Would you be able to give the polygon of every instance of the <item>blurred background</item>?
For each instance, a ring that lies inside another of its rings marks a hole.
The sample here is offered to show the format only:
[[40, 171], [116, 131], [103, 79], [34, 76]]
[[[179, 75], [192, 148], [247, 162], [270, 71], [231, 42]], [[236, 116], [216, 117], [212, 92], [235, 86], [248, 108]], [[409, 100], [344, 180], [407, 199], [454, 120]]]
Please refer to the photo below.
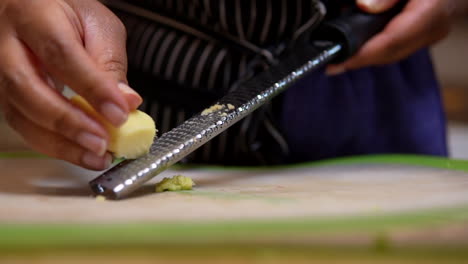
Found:
[[445, 102], [446, 111], [449, 122], [449, 141], [451, 157], [458, 158], [468, 159], [468, 64], [468, 18], [465, 19], [458, 21], [448, 38], [438, 43], [432, 48], [432, 52], [437, 73], [442, 86], [443, 97]]

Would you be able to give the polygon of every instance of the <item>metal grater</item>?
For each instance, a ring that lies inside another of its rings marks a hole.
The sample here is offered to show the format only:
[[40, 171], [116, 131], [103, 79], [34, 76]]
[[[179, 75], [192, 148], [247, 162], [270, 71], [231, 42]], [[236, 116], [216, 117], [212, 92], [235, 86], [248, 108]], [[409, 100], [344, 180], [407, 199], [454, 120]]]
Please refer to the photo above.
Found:
[[110, 199], [119, 199], [127, 196], [151, 179], [195, 150], [231, 126], [245, 117], [283, 91], [309, 72], [326, 64], [338, 55], [342, 49], [342, 45], [324, 41], [316, 41], [308, 45], [303, 45], [286, 58], [280, 59], [281, 63], [274, 66], [241, 85], [234, 91], [221, 98], [217, 104], [223, 107], [209, 114], [200, 113], [189, 119], [180, 125], [155, 140], [148, 154], [136, 160], [127, 160], [112, 168], [89, 183], [95, 193]]

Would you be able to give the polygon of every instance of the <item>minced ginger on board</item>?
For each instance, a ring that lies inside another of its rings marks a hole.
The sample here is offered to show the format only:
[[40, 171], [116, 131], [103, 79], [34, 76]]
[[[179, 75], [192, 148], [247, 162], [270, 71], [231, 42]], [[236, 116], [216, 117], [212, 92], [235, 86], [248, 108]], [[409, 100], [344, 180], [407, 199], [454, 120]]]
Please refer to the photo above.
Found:
[[190, 178], [182, 175], [177, 175], [171, 178], [165, 178], [160, 182], [156, 184], [156, 192], [172, 191], [191, 190], [194, 185], [195, 185], [194, 181]]

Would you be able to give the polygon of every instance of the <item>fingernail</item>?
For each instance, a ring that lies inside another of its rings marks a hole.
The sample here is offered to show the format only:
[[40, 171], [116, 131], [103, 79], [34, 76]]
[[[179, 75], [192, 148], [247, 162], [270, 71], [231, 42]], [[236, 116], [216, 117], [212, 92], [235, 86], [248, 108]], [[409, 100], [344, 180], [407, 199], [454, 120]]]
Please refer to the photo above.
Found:
[[112, 163], [113, 159], [112, 155], [111, 155], [108, 153], [104, 155], [104, 160], [103, 164], [104, 169], [106, 169], [110, 167]]
[[118, 86], [119, 89], [124, 93], [131, 96], [131, 101], [130, 103], [133, 109], [137, 107], [141, 104], [143, 100], [142, 100], [141, 96], [125, 83], [119, 83]]
[[123, 111], [120, 107], [115, 104], [107, 102], [101, 105], [101, 112], [104, 116], [106, 118], [110, 121], [113, 125], [118, 127], [125, 123], [128, 117], [128, 116], [125, 111]]
[[126, 84], [121, 82], [121, 83], [118, 84], [118, 88], [124, 93], [129, 94], [133, 94], [138, 95], [135, 91]]
[[[357, 0], [357, 2], [359, 5], [370, 6], [374, 6], [380, 4], [378, 3], [382, 1], [382, 0]], [[384, 1], [386, 0], [383, 0]]]
[[111, 166], [112, 158], [108, 153], [103, 156], [96, 155], [95, 153], [91, 152], [87, 152], [83, 155], [82, 160], [83, 164], [88, 167], [92, 169], [101, 170], [103, 170]]
[[342, 66], [328, 66], [326, 69], [325, 74], [328, 76], [334, 76], [342, 74], [345, 72], [346, 72], [346, 68]]
[[358, 0], [357, 2], [358, 6], [364, 9], [365, 11], [375, 13], [382, 12], [386, 10], [396, 3], [396, 0]]
[[107, 147], [106, 141], [102, 138], [88, 132], [83, 132], [78, 135], [77, 139], [77, 143], [88, 150], [93, 152], [100, 156], [104, 155], [106, 151]]

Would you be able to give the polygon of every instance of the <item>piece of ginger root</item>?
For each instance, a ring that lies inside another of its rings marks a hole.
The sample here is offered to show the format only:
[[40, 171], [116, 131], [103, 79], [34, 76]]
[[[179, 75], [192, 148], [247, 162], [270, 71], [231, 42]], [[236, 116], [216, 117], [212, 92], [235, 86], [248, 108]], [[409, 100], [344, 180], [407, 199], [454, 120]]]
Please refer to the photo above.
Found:
[[154, 121], [151, 117], [142, 111], [136, 110], [129, 113], [128, 120], [121, 126], [117, 128], [112, 125], [103, 117], [81, 96], [75, 95], [70, 99], [73, 104], [77, 106], [91, 116], [97, 119], [107, 130], [110, 136], [108, 151], [112, 153], [115, 158], [135, 159], [148, 153], [157, 132]]

